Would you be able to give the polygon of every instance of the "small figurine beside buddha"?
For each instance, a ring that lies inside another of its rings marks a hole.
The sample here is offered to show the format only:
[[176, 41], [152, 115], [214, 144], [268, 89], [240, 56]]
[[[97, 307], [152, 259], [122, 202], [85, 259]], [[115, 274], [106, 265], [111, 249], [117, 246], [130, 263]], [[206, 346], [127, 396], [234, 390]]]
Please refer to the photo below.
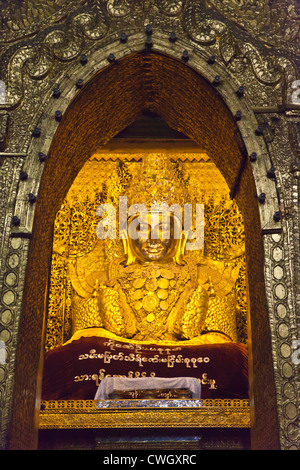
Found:
[[[143, 207], [147, 209], [127, 217], [125, 227], [121, 227], [124, 250], [124, 257], [113, 259], [107, 272], [100, 274], [95, 284], [93, 293], [78, 301], [73, 316], [73, 339], [86, 335], [94, 335], [121, 339], [132, 342], [150, 342], [171, 344], [183, 341], [188, 344], [204, 344], [236, 341], [235, 311], [232, 294], [235, 280], [223, 270], [217, 269], [215, 263], [196, 264], [192, 258], [186, 255], [187, 236], [182, 226], [182, 217], [178, 217], [175, 210], [165, 217], [162, 207], [183, 206], [190, 200], [186, 189], [178, 179], [171, 162], [165, 155], [149, 154], [143, 162], [143, 168], [138, 181], [132, 181], [126, 192], [127, 199], [131, 207]], [[131, 236], [130, 226], [135, 228], [135, 236]]]

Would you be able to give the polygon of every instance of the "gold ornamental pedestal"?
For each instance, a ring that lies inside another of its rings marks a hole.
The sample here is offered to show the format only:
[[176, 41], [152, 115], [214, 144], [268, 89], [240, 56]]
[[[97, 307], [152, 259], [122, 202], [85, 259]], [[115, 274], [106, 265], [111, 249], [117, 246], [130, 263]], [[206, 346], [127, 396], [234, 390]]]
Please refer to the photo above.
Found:
[[89, 400], [42, 401], [39, 422], [39, 429], [50, 429], [133, 428], [234, 428], [250, 428], [250, 411], [249, 400], [243, 399], [210, 399], [200, 400], [196, 399], [154, 400], [135, 399], [125, 400], [112, 399], [99, 401]]

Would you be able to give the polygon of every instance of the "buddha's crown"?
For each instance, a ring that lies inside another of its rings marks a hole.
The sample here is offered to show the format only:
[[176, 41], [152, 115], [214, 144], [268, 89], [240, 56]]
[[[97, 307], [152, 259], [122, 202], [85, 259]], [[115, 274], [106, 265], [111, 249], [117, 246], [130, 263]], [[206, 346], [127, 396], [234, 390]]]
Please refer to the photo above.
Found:
[[141, 171], [137, 178], [133, 178], [129, 186], [126, 190], [127, 201], [129, 206], [135, 206], [143, 204], [148, 210], [154, 210], [157, 208], [162, 211], [164, 207], [170, 208], [174, 205], [179, 204], [183, 209], [183, 205], [190, 202], [189, 194], [184, 185], [180, 180], [176, 173], [175, 169], [168, 155], [160, 153], [149, 153], [143, 160]]

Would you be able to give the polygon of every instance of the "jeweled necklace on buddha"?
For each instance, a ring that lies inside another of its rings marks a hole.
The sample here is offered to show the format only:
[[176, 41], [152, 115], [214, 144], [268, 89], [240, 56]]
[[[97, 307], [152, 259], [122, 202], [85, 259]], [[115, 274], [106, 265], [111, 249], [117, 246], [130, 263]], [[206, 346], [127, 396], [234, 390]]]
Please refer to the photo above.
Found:
[[190, 278], [188, 266], [176, 266], [174, 263], [161, 265], [151, 263], [151, 265], [147, 265], [124, 268], [120, 266], [118, 280], [126, 296], [126, 300], [133, 310], [138, 321], [148, 330], [161, 329], [163, 325], [168, 317], [170, 312], [175, 305]]

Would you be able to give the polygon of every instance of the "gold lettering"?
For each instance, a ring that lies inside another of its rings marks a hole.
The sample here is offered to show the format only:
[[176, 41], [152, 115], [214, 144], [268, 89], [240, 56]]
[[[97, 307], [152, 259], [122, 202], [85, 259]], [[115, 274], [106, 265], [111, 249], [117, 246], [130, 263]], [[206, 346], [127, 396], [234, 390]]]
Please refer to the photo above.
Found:
[[[98, 374], [88, 375], [89, 374], [84, 374], [80, 376], [75, 376], [74, 378], [74, 382], [86, 381], [91, 380], [95, 381], [95, 385], [98, 387], [100, 383], [104, 378], [111, 377], [136, 378], [146, 378], [147, 376], [147, 372], [131, 371], [128, 372], [127, 376], [123, 374], [113, 374], [113, 375], [104, 373], [107, 371], [104, 369], [100, 369]], [[154, 377], [156, 376], [155, 372], [150, 372], [149, 375], [150, 377]]]

